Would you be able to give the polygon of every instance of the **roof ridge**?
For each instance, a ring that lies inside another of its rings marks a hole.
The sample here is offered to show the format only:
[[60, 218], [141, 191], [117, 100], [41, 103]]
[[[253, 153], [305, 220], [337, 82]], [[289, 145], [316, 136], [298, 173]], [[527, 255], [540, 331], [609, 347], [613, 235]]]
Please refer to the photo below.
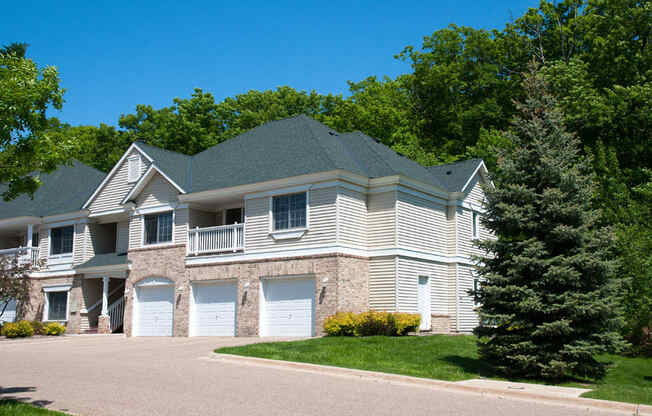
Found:
[[[337, 166], [338, 164], [331, 156], [326, 148], [322, 144], [310, 123], [306, 120], [307, 116], [301, 117], [299, 117], [304, 114], [293, 117], [300, 120], [307, 127], [311, 134], [314, 142], [321, 148], [322, 152], [327, 158], [330, 162]], [[312, 119], [313, 121], [317, 122], [316, 120]], [[334, 129], [331, 130], [335, 131]], [[340, 166], [337, 167], [340, 168]]]

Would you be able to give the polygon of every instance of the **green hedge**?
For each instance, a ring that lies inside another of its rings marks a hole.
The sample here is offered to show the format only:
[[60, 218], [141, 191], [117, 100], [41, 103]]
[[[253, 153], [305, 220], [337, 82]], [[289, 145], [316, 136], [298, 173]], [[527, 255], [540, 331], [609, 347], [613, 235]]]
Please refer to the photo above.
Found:
[[324, 327], [325, 332], [330, 336], [371, 336], [375, 335], [396, 336], [402, 336], [411, 331], [415, 331], [419, 328], [420, 322], [420, 315], [416, 314], [369, 311], [357, 314], [350, 312], [341, 312], [334, 315], [330, 316], [325, 320]]
[[54, 336], [58, 336], [64, 334], [66, 330], [65, 326], [57, 322], [50, 322], [52, 323], [48, 323], [45, 327], [45, 334], [47, 335]]

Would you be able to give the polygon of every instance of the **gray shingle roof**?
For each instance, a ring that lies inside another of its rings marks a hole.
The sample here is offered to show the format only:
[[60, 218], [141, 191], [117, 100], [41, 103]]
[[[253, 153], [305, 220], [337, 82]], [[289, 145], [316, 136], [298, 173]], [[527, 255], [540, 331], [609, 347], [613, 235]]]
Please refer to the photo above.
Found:
[[445, 189], [430, 173], [426, 168], [398, 154], [386, 146], [359, 132], [342, 134], [304, 115], [270, 122], [210, 148], [192, 157], [192, 180], [189, 192], [197, 192], [211, 189], [222, 188], [333, 170], [341, 169], [372, 178], [402, 174]]
[[102, 172], [73, 159], [71, 166], [63, 165], [50, 174], [42, 174], [40, 177], [42, 184], [31, 199], [28, 195], [22, 195], [11, 201], [7, 202], [0, 200], [0, 219], [24, 216], [33, 216], [40, 217], [78, 211], [87, 199], [94, 191], [106, 175]]
[[137, 142], [136, 144], [153, 159], [155, 164], [169, 177], [182, 188], [187, 191], [190, 186], [189, 180], [190, 176], [190, 166], [192, 157], [187, 155], [167, 150], [141, 142]]
[[427, 168], [436, 179], [445, 186], [445, 189], [449, 192], [460, 192], [470, 177], [482, 162], [482, 159], [470, 159], [454, 163], [432, 166]]
[[127, 265], [127, 253], [107, 253], [105, 254], [98, 254], [93, 257], [86, 262], [78, 265], [74, 266], [74, 269], [82, 269], [95, 267], [99, 267], [119, 265]]

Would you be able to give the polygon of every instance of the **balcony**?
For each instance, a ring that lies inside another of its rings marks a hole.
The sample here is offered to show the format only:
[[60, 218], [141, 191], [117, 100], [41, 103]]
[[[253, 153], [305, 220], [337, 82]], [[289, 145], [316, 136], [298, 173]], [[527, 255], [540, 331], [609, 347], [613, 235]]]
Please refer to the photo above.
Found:
[[18, 258], [18, 263], [21, 265], [31, 264], [38, 268], [39, 251], [39, 247], [18, 247], [14, 248], [4, 249], [0, 250], [0, 256], [8, 256], [6, 257], [17, 256]]
[[244, 224], [239, 224], [235, 224], [191, 229], [188, 233], [187, 250], [187, 255], [199, 255], [213, 253], [222, 253], [244, 251]]

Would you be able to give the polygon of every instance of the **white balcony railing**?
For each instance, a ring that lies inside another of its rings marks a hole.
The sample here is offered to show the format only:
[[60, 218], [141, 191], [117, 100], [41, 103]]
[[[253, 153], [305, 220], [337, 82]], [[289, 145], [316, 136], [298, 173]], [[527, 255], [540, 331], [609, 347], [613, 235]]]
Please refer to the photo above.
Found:
[[232, 224], [234, 225], [219, 226], [203, 228], [197, 228], [189, 230], [188, 234], [187, 251], [188, 255], [196, 255], [208, 253], [229, 252], [234, 252], [240, 250], [244, 250], [244, 224]]
[[39, 247], [18, 247], [14, 248], [4, 249], [0, 250], [0, 256], [13, 256], [17, 255], [19, 264], [23, 265], [28, 263], [36, 266], [38, 264], [39, 254]]

